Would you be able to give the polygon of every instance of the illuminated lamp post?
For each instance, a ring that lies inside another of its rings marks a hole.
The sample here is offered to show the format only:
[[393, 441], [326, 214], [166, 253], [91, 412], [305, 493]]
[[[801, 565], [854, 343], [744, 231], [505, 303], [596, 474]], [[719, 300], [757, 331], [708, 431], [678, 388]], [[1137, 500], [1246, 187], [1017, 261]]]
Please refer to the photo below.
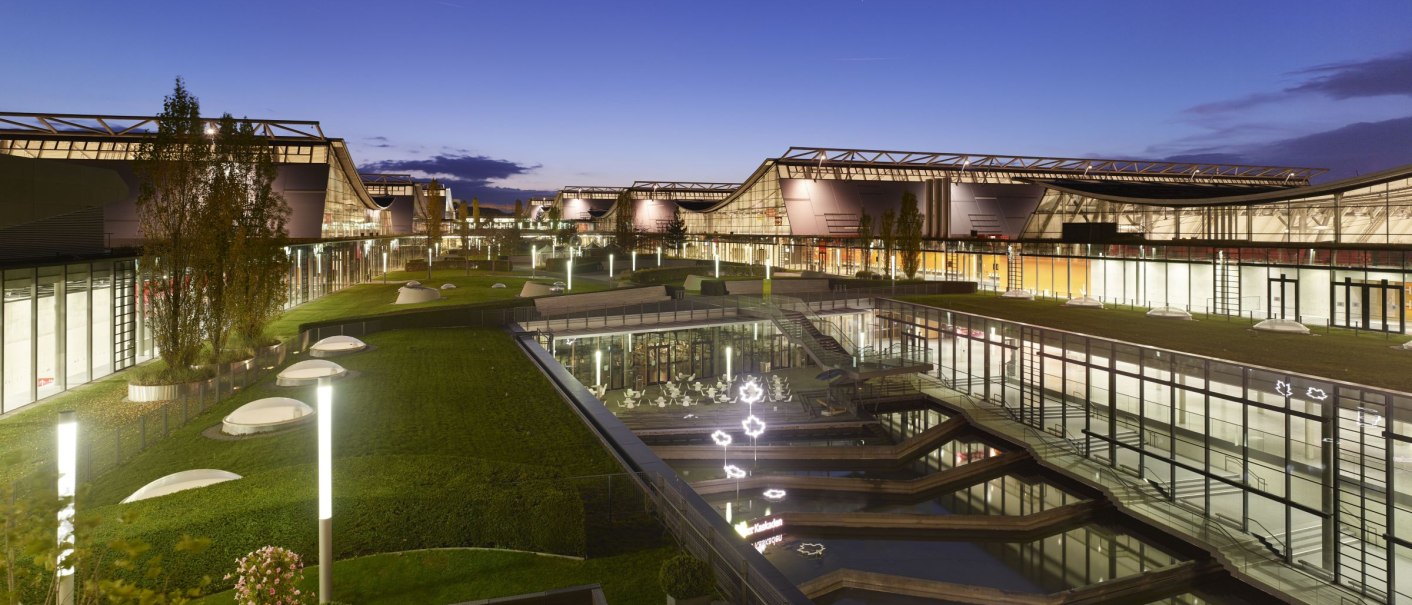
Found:
[[614, 274], [614, 267], [615, 255], [610, 252], [609, 259], [609, 276], [611, 280]]
[[747, 418], [742, 421], [742, 427], [746, 435], [751, 438], [753, 459], [758, 463], [758, 452], [756, 443], [756, 439], [764, 433], [766, 428], [766, 424], [751, 413]]
[[384, 279], [384, 284], [388, 283], [387, 282], [388, 264], [388, 253], [385, 249], [381, 254], [382, 258], [382, 271]]
[[723, 448], [723, 465], [727, 464], [728, 460], [728, 446], [732, 443], [732, 439], [731, 435], [721, 430], [715, 430], [711, 436], [713, 442]]
[[319, 549], [319, 603], [328, 603], [332, 601], [333, 544], [332, 509], [333, 492], [332, 469], [332, 411], [333, 405], [331, 379], [327, 377], [321, 377], [317, 389], [318, 475], [319, 507], [319, 525], [318, 529]]
[[595, 368], [595, 386], [601, 386], [602, 355], [602, 350], [595, 350], [594, 354]]
[[657, 267], [660, 267], [662, 263], [662, 246], [658, 245], [656, 253], [657, 259]]
[[637, 251], [633, 250], [631, 253], [631, 270], [635, 272], [636, 270], [636, 259]]
[[727, 478], [735, 480], [736, 486], [736, 494], [735, 499], [739, 501], [739, 480], [746, 477], [748, 473], [744, 470], [734, 465], [726, 464], [723, 469], [725, 472]]
[[57, 426], [57, 463], [58, 471], [57, 490], [59, 498], [65, 500], [63, 508], [58, 513], [58, 527], [57, 536], [59, 551], [56, 561], [58, 578], [57, 605], [74, 605], [74, 567], [71, 559], [74, 549], [74, 534], [73, 521], [75, 510], [73, 498], [76, 492], [77, 438], [77, 425], [76, 414], [72, 411], [61, 411]]
[[729, 345], [725, 347], [726, 365], [726, 371], [725, 376], [728, 381], [733, 379], [732, 374], [732, 368], [733, 348]]
[[573, 265], [573, 258], [571, 254], [566, 263], [567, 276], [566, 287], [566, 291], [572, 291]]
[[536, 276], [537, 268], [537, 245], [532, 245], [532, 277]]
[[714, 255], [714, 268], [715, 278], [718, 279], [720, 278], [720, 257], [717, 251]]

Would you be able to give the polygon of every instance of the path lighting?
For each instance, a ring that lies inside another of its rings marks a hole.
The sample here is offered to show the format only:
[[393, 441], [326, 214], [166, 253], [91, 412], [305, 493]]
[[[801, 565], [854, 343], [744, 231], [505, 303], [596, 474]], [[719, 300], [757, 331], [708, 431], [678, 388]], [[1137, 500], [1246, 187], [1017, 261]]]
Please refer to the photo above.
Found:
[[601, 386], [602, 355], [602, 350], [595, 350], [594, 354], [595, 370], [595, 386]]
[[732, 380], [732, 366], [733, 348], [728, 345], [725, 349], [726, 361], [726, 371], [725, 375], [727, 380]]
[[532, 277], [536, 274], [537, 268], [537, 245], [532, 245], [532, 262], [531, 266], [532, 270]]
[[615, 255], [610, 252], [609, 259], [609, 276], [611, 280], [614, 274], [614, 267]]
[[574, 265], [572, 254], [566, 261], [567, 278], [566, 283], [566, 291], [571, 291], [573, 283], [573, 263]]
[[714, 253], [714, 268], [715, 278], [718, 279], [720, 278], [720, 258], [718, 253]]
[[384, 279], [384, 283], [387, 284], [388, 262], [388, 253], [385, 249], [382, 253], [382, 271]]
[[657, 267], [660, 267], [662, 263], [662, 246], [658, 245], [656, 253], [657, 259]]
[[631, 270], [635, 272], [636, 270], [636, 259], [637, 251], [633, 250], [631, 253]]
[[56, 562], [59, 585], [57, 599], [58, 605], [74, 605], [74, 568], [71, 559], [74, 549], [74, 535], [73, 520], [75, 511], [74, 500], [76, 488], [77, 438], [77, 423], [75, 411], [61, 411], [59, 415], [57, 427], [57, 492], [60, 499], [65, 500], [63, 507], [58, 514], [57, 540], [59, 551]]
[[333, 498], [332, 471], [332, 411], [333, 405], [331, 379], [327, 377], [321, 377], [317, 389], [318, 469], [319, 512], [319, 603], [328, 603], [332, 601], [332, 578], [333, 562], [332, 502]]

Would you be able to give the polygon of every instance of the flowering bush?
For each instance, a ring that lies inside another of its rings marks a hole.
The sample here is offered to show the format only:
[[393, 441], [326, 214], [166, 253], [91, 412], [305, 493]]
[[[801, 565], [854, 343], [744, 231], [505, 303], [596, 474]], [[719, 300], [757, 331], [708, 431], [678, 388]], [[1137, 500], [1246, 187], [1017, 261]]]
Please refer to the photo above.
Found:
[[304, 605], [306, 597], [297, 586], [303, 581], [303, 562], [297, 553], [280, 547], [265, 546], [236, 560], [237, 567], [235, 573], [226, 575], [225, 579], [236, 578], [235, 591], [236, 602], [242, 605]]

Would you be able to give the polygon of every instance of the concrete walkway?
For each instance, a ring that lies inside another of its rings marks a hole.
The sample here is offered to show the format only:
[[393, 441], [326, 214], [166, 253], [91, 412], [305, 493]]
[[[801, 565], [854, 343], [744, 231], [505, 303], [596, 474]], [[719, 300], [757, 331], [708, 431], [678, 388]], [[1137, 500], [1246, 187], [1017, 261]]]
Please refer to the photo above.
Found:
[[901, 498], [918, 498], [948, 493], [987, 481], [1008, 474], [1031, 461], [1027, 452], [1013, 451], [951, 469], [931, 473], [923, 477], [907, 480], [872, 479], [845, 477], [824, 477], [785, 475], [751, 476], [741, 480], [715, 479], [692, 483], [693, 490], [702, 495], [733, 492], [737, 489], [756, 489], [773, 488], [791, 490], [863, 493], [877, 496]]
[[[750, 450], [758, 460], [804, 463], [822, 463], [841, 468], [878, 467], [894, 467], [902, 465], [930, 452], [970, 430], [970, 426], [963, 419], [953, 418], [922, 432], [900, 444], [883, 446], [759, 446]], [[662, 460], [721, 460], [722, 448], [714, 446], [692, 445], [688, 446], [660, 446], [652, 448]]]

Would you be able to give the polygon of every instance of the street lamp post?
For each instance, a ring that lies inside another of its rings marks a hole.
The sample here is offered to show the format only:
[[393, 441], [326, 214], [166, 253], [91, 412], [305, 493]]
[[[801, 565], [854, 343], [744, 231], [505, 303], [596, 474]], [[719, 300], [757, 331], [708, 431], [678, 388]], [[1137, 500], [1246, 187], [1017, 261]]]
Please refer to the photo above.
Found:
[[571, 254], [566, 263], [567, 276], [566, 285], [566, 291], [571, 291], [573, 283], [572, 281], [573, 277], [573, 258]]
[[57, 605], [74, 605], [74, 568], [72, 558], [74, 547], [74, 536], [73, 521], [75, 509], [73, 498], [76, 492], [77, 436], [77, 421], [74, 411], [61, 411], [57, 427], [57, 463], [58, 471], [57, 490], [59, 498], [65, 499], [64, 506], [59, 512], [57, 538], [60, 549], [56, 562], [58, 578]]
[[614, 274], [614, 267], [615, 255], [610, 252], [609, 259], [609, 276], [611, 280]]
[[595, 350], [594, 354], [595, 370], [595, 386], [601, 386], [602, 355], [602, 350]]
[[636, 259], [637, 251], [633, 250], [631, 253], [631, 269], [634, 273], [636, 270]]
[[334, 558], [332, 540], [333, 536], [332, 527], [332, 394], [331, 379], [327, 377], [319, 378], [317, 390], [318, 468], [319, 518], [318, 536], [319, 542], [319, 603], [328, 603], [332, 601], [332, 575]]
[[732, 380], [732, 367], [733, 347], [728, 345], [725, 349], [726, 360], [726, 380]]

